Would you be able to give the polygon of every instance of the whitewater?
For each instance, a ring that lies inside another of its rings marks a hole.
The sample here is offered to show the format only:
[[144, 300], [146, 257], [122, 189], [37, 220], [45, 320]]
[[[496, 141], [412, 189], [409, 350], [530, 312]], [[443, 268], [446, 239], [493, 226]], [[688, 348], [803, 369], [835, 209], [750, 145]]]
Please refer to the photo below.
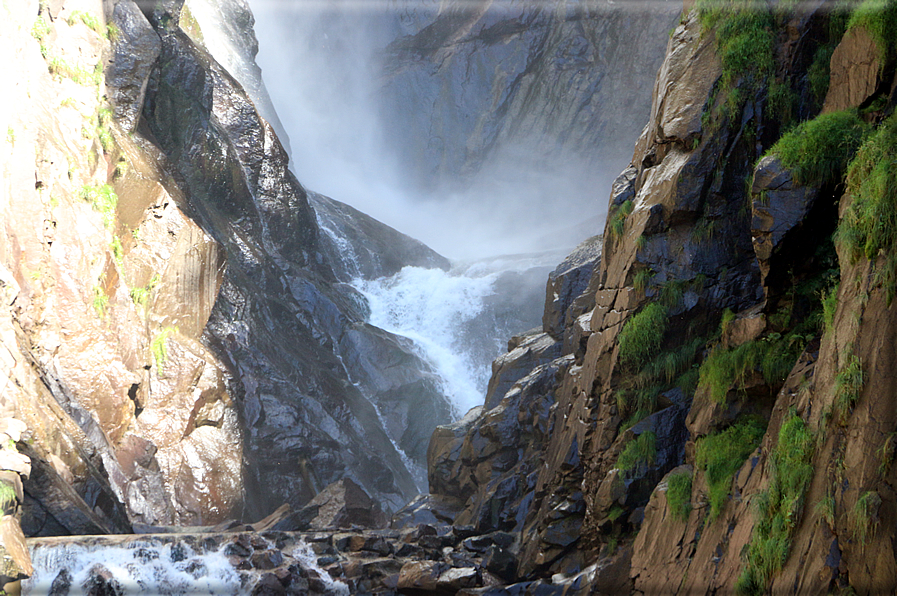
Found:
[[509, 277], [526, 275], [546, 280], [548, 272], [559, 260], [557, 251], [546, 253], [495, 257], [455, 264], [449, 271], [407, 266], [395, 275], [372, 280], [356, 279], [351, 284], [364, 295], [370, 307], [369, 323], [392, 333], [406, 337], [413, 341], [421, 357], [431, 365], [441, 382], [442, 391], [453, 405], [455, 417], [459, 418], [472, 408], [483, 404], [491, 371], [490, 362], [505, 350], [507, 341], [511, 335], [525, 331], [540, 321], [534, 317], [509, 309], [504, 300]]

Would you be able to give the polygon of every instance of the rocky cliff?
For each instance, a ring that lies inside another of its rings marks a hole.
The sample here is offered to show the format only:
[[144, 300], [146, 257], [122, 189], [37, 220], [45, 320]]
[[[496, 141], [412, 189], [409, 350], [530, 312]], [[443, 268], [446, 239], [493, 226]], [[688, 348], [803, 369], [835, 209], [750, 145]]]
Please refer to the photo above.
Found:
[[601, 261], [576, 303], [580, 309], [560, 321], [546, 309], [545, 338], [517, 345], [498, 361], [485, 408], [452, 425], [439, 428], [430, 443], [430, 500], [455, 506], [454, 523], [483, 533], [511, 531], [516, 541], [501, 548], [512, 555], [519, 589], [562, 593], [889, 593], [895, 587], [893, 550], [889, 546], [893, 412], [890, 403], [890, 303], [894, 293], [890, 235], [893, 138], [895, 6], [891, 2], [847, 7], [824, 2], [792, 8], [701, 2], [683, 12], [656, 80], [650, 119], [637, 143], [631, 164], [614, 183]]
[[[306, 506], [298, 518], [270, 518], [251, 529], [265, 531], [282, 522], [321, 531], [307, 535], [319, 564], [359, 593], [559, 594], [680, 593], [892, 593], [897, 585], [893, 522], [897, 415], [893, 405], [893, 299], [897, 291], [895, 196], [897, 3], [876, 1], [769, 5], [701, 0], [683, 11], [656, 77], [650, 114], [628, 166], [614, 183], [604, 233], [585, 242], [549, 276], [542, 327], [511, 338], [508, 353], [496, 360], [484, 405], [428, 436], [414, 420], [448, 418], [447, 407], [401, 339], [365, 324], [363, 300], [340, 281], [353, 274], [372, 275], [415, 259], [439, 267], [441, 258], [351, 209], [306, 191], [286, 169], [286, 152], [239, 82], [196, 37], [202, 16], [186, 22], [179, 2], [159, 3], [145, 13], [129, 0], [108, 4], [72, 1], [7, 5], [0, 38], [14, 85], [4, 99], [5, 141], [0, 331], [3, 371], [3, 532], [7, 578], [29, 573], [15, 548], [17, 507], [27, 534], [126, 532], [136, 525], [211, 523], [245, 510], [253, 517], [283, 502]], [[228, 537], [239, 568], [273, 569], [257, 594], [309, 590], [309, 570], [288, 568], [272, 544], [291, 545], [296, 535]], [[378, 523], [362, 485], [387, 509], [415, 493], [413, 466], [407, 466], [398, 448], [413, 458], [427, 457], [429, 490], [392, 517], [393, 530], [337, 532], [337, 526]], [[449, 19], [433, 48], [456, 44], [477, 23]], [[401, 247], [387, 257], [362, 248], [373, 245]]]
[[27, 535], [121, 533], [145, 526], [206, 525], [246, 516], [257, 520], [287, 502], [298, 508], [339, 477], [353, 477], [388, 510], [395, 510], [420, 491], [428, 437], [435, 423], [450, 421], [450, 408], [430, 370], [406, 340], [365, 324], [365, 299], [341, 281], [352, 275], [377, 277], [410, 265], [446, 267], [446, 260], [415, 241], [332, 200], [315, 197], [329, 226], [356, 231], [340, 240], [359, 257], [352, 272], [326, 237], [306, 191], [287, 170], [288, 157], [266, 116], [265, 93], [252, 60], [256, 47], [249, 8], [242, 2], [217, 4], [218, 13], [177, 2], [145, 6], [130, 1], [74, 1], [4, 5], [3, 34], [4, 75], [12, 84], [3, 101], [4, 139], [2, 213], [2, 398], [4, 415], [24, 422], [25, 432], [9, 434], [32, 463], [23, 491], [15, 473], [7, 480], [19, 490], [22, 526]]

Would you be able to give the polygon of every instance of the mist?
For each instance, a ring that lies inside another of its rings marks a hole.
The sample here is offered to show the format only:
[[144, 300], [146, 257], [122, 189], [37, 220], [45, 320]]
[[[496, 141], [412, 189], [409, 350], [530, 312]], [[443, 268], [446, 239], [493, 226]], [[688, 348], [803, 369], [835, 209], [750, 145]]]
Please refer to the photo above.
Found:
[[[454, 261], [568, 248], [602, 230], [611, 182], [628, 162], [638, 130], [622, 130], [614, 115], [627, 111], [647, 111], [650, 88], [620, 91], [631, 73], [596, 77], [604, 87], [590, 88], [587, 106], [581, 93], [513, 88], [511, 78], [528, 68], [536, 34], [547, 40], [553, 23], [546, 3], [495, 2], [482, 14], [469, 17], [484, 29], [505, 19], [528, 20], [542, 27], [529, 37], [513, 36], [494, 44], [474, 43], [469, 50], [425, 57], [400, 56], [402, 44], [440, 17], [438, 0], [364, 2], [347, 0], [287, 2], [251, 0], [259, 43], [258, 61], [271, 98], [290, 140], [293, 171], [306, 187], [344, 202], [425, 243]], [[458, 20], [490, 3], [454, 1], [452, 18]], [[599, 56], [597, 46], [581, 68], [606, 70], [611, 56]], [[558, 105], [543, 101], [533, 108], [523, 103], [526, 96], [554, 97]], [[562, 73], [568, 67], [554, 58], [551, 67]], [[649, 78], [653, 78], [657, 66], [648, 64]], [[495, 87], [505, 81], [511, 92]]]

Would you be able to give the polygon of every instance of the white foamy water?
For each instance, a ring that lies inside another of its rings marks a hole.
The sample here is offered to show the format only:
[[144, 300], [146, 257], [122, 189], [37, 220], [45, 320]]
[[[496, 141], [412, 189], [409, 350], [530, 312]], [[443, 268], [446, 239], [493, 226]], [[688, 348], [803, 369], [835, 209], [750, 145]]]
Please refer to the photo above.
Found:
[[223, 549], [199, 554], [183, 542], [167, 543], [151, 540], [136, 540], [123, 546], [87, 545], [68, 542], [50, 546], [44, 545], [30, 550], [35, 573], [22, 584], [22, 594], [35, 596], [49, 594], [54, 581], [71, 584], [67, 593], [71, 596], [85, 596], [88, 592], [87, 583], [94, 568], [112, 576], [120, 587], [123, 595], [217, 595], [242, 593], [240, 577], [223, 553]]
[[[224, 553], [229, 541], [209, 550], [196, 550], [184, 540], [176, 538], [135, 538], [120, 544], [107, 544], [102, 540], [92, 543], [76, 542], [74, 538], [35, 545], [30, 549], [34, 572], [31, 578], [22, 582], [22, 595], [45, 596], [55, 589], [57, 593], [73, 596], [86, 596], [90, 591], [92, 576], [101, 576], [116, 588], [121, 596], [167, 596], [172, 595], [192, 596], [249, 595], [254, 585], [254, 580], [246, 581], [246, 575], [259, 577], [259, 572], [237, 572]], [[347, 585], [334, 579], [317, 564], [317, 557], [311, 547], [301, 539], [289, 550], [281, 551], [296, 560], [303, 568], [315, 571], [326, 586], [326, 594], [333, 596], [350, 596]]]
[[[501, 274], [510, 271], [522, 271], [554, 262], [558, 256], [554, 254], [531, 256], [506, 256], [457, 265], [450, 271], [405, 266], [397, 275], [369, 281], [357, 279], [352, 284], [367, 298], [371, 310], [370, 323], [385, 330], [411, 339], [441, 379], [443, 392], [450, 400], [458, 418], [474, 406], [482, 405], [491, 371], [472, 354], [464, 334], [466, 326], [483, 311], [487, 299], [495, 293], [495, 284]], [[497, 357], [500, 352], [500, 346], [508, 337], [495, 337]]]

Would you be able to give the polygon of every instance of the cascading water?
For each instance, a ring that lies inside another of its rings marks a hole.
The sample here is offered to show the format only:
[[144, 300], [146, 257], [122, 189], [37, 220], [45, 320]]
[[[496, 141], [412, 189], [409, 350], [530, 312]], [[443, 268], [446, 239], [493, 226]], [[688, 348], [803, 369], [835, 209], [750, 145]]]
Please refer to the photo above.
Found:
[[482, 404], [490, 374], [489, 363], [503, 351], [503, 345], [511, 334], [524, 330], [538, 321], [542, 309], [524, 308], [511, 295], [535, 291], [537, 301], [520, 300], [538, 305], [544, 282], [533, 280], [544, 280], [550, 265], [558, 261], [558, 253], [495, 258], [457, 265], [449, 271], [407, 266], [394, 276], [370, 280], [357, 279], [352, 283], [367, 299], [371, 310], [370, 323], [391, 332], [412, 339], [425, 359], [431, 363], [442, 382], [443, 393], [451, 400], [458, 418], [471, 408]]
[[33, 541], [30, 548], [34, 572], [31, 578], [22, 582], [22, 595], [44, 596], [48, 594], [65, 594], [69, 596], [86, 596], [90, 594], [115, 594], [119, 596], [207, 595], [211, 596], [249, 594], [262, 576], [259, 571], [240, 571], [234, 565], [234, 552], [261, 552], [290, 570], [299, 583], [310, 574], [320, 582], [329, 596], [349, 596], [348, 586], [334, 579], [318, 565], [316, 553], [300, 537], [294, 544], [273, 551], [273, 544], [266, 540], [235, 549], [235, 541], [226, 535], [206, 534], [190, 534], [137, 537], [46, 538]]

